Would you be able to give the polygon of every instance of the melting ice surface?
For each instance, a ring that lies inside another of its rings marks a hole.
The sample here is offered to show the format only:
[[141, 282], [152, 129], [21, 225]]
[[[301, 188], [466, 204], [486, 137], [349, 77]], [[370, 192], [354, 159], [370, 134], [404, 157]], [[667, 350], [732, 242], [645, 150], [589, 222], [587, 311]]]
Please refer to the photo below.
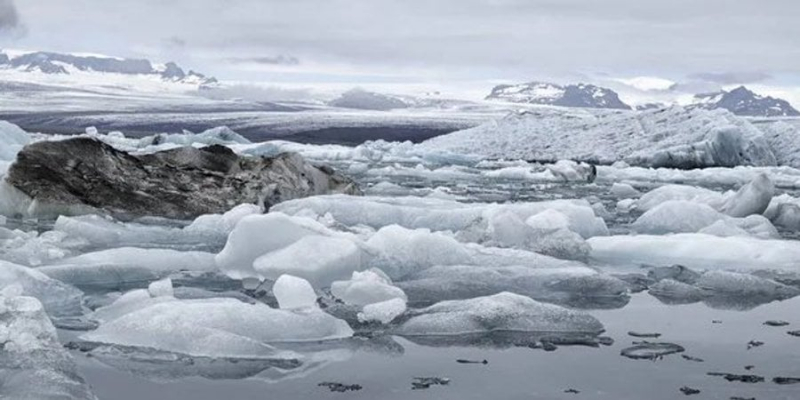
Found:
[[[280, 398], [409, 398], [413, 377], [447, 377], [451, 383], [413, 394], [428, 398], [573, 398], [565, 389], [576, 389], [588, 398], [676, 398], [682, 386], [695, 387], [714, 397], [793, 398], [796, 388], [771, 384], [735, 387], [705, 375], [713, 370], [742, 374], [744, 365], [755, 365], [753, 372], [767, 377], [798, 376], [798, 338], [786, 333], [800, 328], [797, 310], [800, 291], [800, 242], [795, 241], [800, 224], [800, 170], [787, 167], [747, 167], [683, 170], [630, 167], [622, 163], [598, 167], [597, 179], [589, 184], [584, 166], [567, 160], [547, 165], [450, 152], [434, 146], [376, 142], [355, 147], [299, 145], [285, 142], [251, 143], [222, 129], [201, 134], [139, 139], [91, 134], [128, 151], [149, 152], [181, 145], [225, 144], [241, 153], [255, 155], [292, 151], [355, 176], [367, 194], [362, 197], [322, 196], [281, 203], [265, 214], [258, 206], [241, 205], [222, 215], [206, 215], [189, 222], [145, 218], [123, 222], [100, 216], [35, 216], [23, 195], [2, 187], [0, 230], [0, 332], [7, 356], [0, 359], [0, 394], [9, 396], [32, 388], [14, 382], [35, 382], [43, 393], [68, 393], [75, 398], [153, 399]], [[657, 362], [637, 361], [620, 356], [620, 351], [643, 339], [627, 336], [629, 331], [662, 333], [658, 341], [679, 344], [702, 363], [671, 355]], [[363, 385], [361, 392], [331, 393], [316, 384], [327, 381]], [[33, 138], [14, 130], [10, 136], [20, 146]], [[761, 325], [767, 319], [787, 320], [786, 329]], [[34, 353], [36, 346], [52, 348], [52, 356]], [[60, 351], [54, 329], [72, 352]], [[458, 364], [455, 360], [488, 360], [488, 364]], [[764, 341], [766, 345], [746, 350], [750, 340]]]

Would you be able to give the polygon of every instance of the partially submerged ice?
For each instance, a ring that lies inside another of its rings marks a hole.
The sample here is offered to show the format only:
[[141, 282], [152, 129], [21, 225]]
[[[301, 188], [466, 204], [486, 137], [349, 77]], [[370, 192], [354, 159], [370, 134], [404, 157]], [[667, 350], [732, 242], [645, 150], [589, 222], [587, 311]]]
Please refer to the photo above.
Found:
[[277, 358], [295, 356], [283, 354], [268, 344], [282, 342], [299, 342], [348, 338], [354, 333], [344, 321], [335, 318], [315, 308], [293, 311], [274, 309], [262, 303], [248, 304], [232, 299], [217, 299], [189, 300], [171, 299], [153, 304], [144, 302], [141, 307], [102, 324], [97, 330], [82, 335], [80, 340], [113, 345], [148, 348], [194, 356], [212, 357]]
[[628, 286], [625, 282], [587, 267], [576, 264], [571, 266], [544, 268], [521, 266], [490, 267], [484, 266], [436, 266], [410, 275], [398, 284], [407, 294], [411, 304], [429, 304], [445, 300], [462, 300], [480, 296], [489, 296], [504, 292], [509, 292], [530, 297], [539, 301], [579, 307], [592, 308], [617, 307], [626, 304], [628, 299]]
[[565, 333], [599, 334], [604, 330], [603, 326], [597, 319], [583, 312], [571, 310], [559, 306], [537, 302], [528, 297], [506, 292], [489, 296], [463, 300], [444, 301], [422, 309], [410, 312], [410, 317], [394, 332], [400, 336], [456, 335], [510, 331], [510, 332]]
[[9, 399], [61, 400], [65, 399], [84, 400], [97, 400], [89, 386], [78, 373], [77, 366], [69, 354], [58, 341], [56, 330], [48, 318], [42, 305], [37, 299], [10, 293], [4, 289], [0, 294], [0, 371], [0, 396]]
[[352, 276], [349, 280], [333, 282], [330, 289], [332, 295], [348, 304], [363, 306], [395, 299], [407, 300], [407, 297], [403, 290], [394, 285], [391, 279], [379, 269], [372, 269], [361, 272], [353, 272]]
[[299, 309], [312, 307], [316, 306], [317, 296], [312, 286], [304, 279], [289, 275], [283, 274], [275, 282], [272, 289], [273, 293], [276, 298], [281, 309]]
[[3, 261], [0, 261], [0, 289], [15, 286], [19, 288], [21, 295], [33, 297], [39, 300], [49, 315], [56, 317], [76, 316], [82, 314], [82, 308], [83, 292], [59, 280], [53, 279], [37, 270]]

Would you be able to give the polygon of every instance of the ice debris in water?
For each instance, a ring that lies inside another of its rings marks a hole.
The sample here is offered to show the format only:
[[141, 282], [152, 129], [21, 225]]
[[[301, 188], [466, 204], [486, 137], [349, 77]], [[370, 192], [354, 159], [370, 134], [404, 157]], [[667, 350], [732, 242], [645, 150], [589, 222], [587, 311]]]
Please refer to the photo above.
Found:
[[336, 281], [331, 284], [330, 290], [332, 295], [348, 304], [363, 306], [395, 299], [399, 299], [406, 301], [407, 297], [403, 290], [395, 286], [390, 278], [379, 269], [375, 268], [360, 272], [353, 272], [351, 279], [346, 281]]
[[395, 333], [404, 336], [445, 335], [460, 335], [474, 333], [486, 333], [498, 331], [599, 334], [604, 328], [598, 320], [583, 312], [571, 310], [559, 306], [537, 302], [528, 297], [506, 292], [495, 295], [464, 300], [444, 301], [422, 309], [410, 312], [410, 318], [399, 327]]
[[351, 275], [353, 271], [361, 268], [361, 249], [350, 239], [314, 235], [304, 237], [285, 247], [265, 254], [257, 258], [253, 263], [253, 267], [259, 276], [274, 279], [283, 274], [291, 274], [306, 279], [318, 288], [327, 287], [334, 281]]
[[733, 217], [744, 217], [755, 214], [762, 214], [767, 209], [774, 194], [774, 184], [764, 173], [760, 174], [752, 181], [738, 190], [734, 195], [728, 197], [720, 207], [720, 211]]
[[186, 251], [180, 251], [169, 249], [159, 249], [127, 248], [123, 247], [88, 253], [61, 260], [55, 263], [36, 269], [51, 277], [84, 289], [112, 289], [116, 290], [129, 288], [146, 286], [150, 282], [161, 279], [174, 272], [183, 271], [198, 271], [209, 272], [217, 270], [213, 254], [204, 252]]
[[172, 281], [169, 277], [161, 280], [150, 283], [148, 287], [148, 292], [151, 297], [173, 297], [174, 293]]
[[438, 231], [460, 232], [468, 229], [485, 231], [486, 226], [485, 222], [495, 214], [508, 211], [513, 213], [523, 221], [534, 215], [549, 209], [553, 209], [566, 215], [569, 221], [569, 229], [585, 238], [608, 234], [608, 230], [603, 219], [597, 216], [589, 203], [584, 200], [559, 200], [502, 204], [464, 203], [448, 200], [412, 197], [357, 197], [341, 195], [330, 195], [291, 200], [277, 205], [272, 209], [292, 215], [310, 211], [319, 216], [329, 213], [338, 222], [348, 226], [364, 225], [377, 229], [391, 225], [398, 225], [411, 229], [422, 228]]
[[357, 315], [359, 322], [367, 322], [376, 321], [384, 324], [388, 324], [405, 312], [407, 308], [406, 301], [401, 298], [394, 298], [389, 300], [369, 304], [363, 307], [363, 311]]
[[750, 215], [745, 218], [734, 218], [719, 212], [705, 204], [686, 201], [671, 200], [662, 203], [649, 210], [639, 217], [631, 226], [636, 232], [650, 234], [685, 233], [701, 232], [721, 236], [746, 236], [750, 235], [762, 238], [779, 238], [780, 236], [778, 232], [768, 219], [760, 215]]
[[527, 296], [537, 300], [560, 304], [578, 305], [585, 304], [591, 307], [601, 307], [605, 303], [624, 304], [627, 300], [627, 284], [620, 280], [576, 263], [572, 265], [552, 268], [541, 268], [522, 266], [491, 267], [483, 266], [436, 266], [410, 275], [397, 284], [407, 293], [410, 302], [428, 304], [444, 300], [468, 299], [477, 296], [488, 296], [503, 292], [511, 292]]
[[622, 199], [632, 199], [640, 197], [642, 193], [629, 184], [625, 183], [620, 183], [616, 182], [611, 185], [610, 192], [616, 197]]
[[746, 270], [772, 269], [790, 271], [797, 271], [796, 260], [800, 259], [800, 242], [783, 240], [766, 240], [747, 237], [719, 237], [706, 234], [692, 233], [685, 233], [663, 236], [647, 235], [596, 237], [587, 240], [592, 247], [591, 259], [599, 262], [624, 266], [638, 266], [643, 264], [668, 265], [680, 264], [691, 268]]
[[19, 295], [23, 295], [37, 298], [43, 305], [49, 315], [56, 317], [76, 316], [82, 314], [82, 305], [83, 293], [74, 287], [55, 279], [49, 277], [38, 270], [0, 260], [0, 290], [13, 285], [19, 287]]
[[272, 290], [276, 298], [281, 309], [293, 309], [313, 307], [316, 305], [317, 296], [312, 286], [304, 279], [289, 275], [283, 274], [274, 283]]
[[77, 366], [69, 354], [58, 341], [56, 330], [48, 318], [41, 303], [33, 297], [18, 296], [5, 290], [0, 292], [0, 358], [0, 393], [3, 398], [14, 399], [31, 399], [54, 400], [63, 399], [86, 400], [97, 400], [89, 386], [78, 373]]
[[197, 356], [214, 357], [276, 358], [285, 356], [268, 344], [277, 342], [298, 342], [346, 338], [351, 336], [354, 331], [343, 321], [335, 318], [315, 308], [292, 311], [274, 309], [260, 303], [248, 304], [232, 299], [219, 298], [199, 300], [174, 300], [144, 305], [103, 324], [96, 330], [80, 336], [84, 341], [126, 346], [140, 347]]

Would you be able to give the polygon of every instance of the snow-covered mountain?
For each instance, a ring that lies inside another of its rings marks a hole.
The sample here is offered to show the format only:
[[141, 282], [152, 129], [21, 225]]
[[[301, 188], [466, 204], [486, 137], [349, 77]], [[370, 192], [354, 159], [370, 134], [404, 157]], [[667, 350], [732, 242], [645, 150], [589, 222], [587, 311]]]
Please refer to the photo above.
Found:
[[610, 89], [582, 83], [565, 85], [543, 82], [530, 82], [516, 85], [500, 85], [493, 88], [491, 93], [485, 98], [489, 100], [496, 100], [520, 103], [589, 108], [631, 109], [631, 107], [620, 100], [618, 94]]
[[148, 60], [142, 59], [127, 59], [107, 56], [58, 53], [36, 51], [38, 52], [0, 52], [0, 69], [9, 72], [19, 72], [48, 75], [67, 75], [106, 74], [156, 77], [166, 82], [173, 82], [201, 86], [213, 84], [218, 81], [214, 78], [191, 70], [187, 72], [175, 63], [155, 64]]
[[748, 89], [743, 86], [741, 86], [732, 90], [713, 93], [699, 94], [695, 96], [695, 105], [702, 108], [709, 109], [714, 109], [721, 108], [726, 109], [737, 115], [746, 116], [774, 117], [785, 116], [800, 116], [800, 112], [794, 108], [790, 103], [782, 99], [759, 95]]

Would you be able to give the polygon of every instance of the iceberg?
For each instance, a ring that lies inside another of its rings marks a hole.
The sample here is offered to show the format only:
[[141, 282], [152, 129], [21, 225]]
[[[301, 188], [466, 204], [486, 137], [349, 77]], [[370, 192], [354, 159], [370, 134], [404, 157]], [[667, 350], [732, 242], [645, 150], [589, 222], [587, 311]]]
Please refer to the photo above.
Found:
[[20, 294], [38, 299], [48, 314], [54, 317], [62, 317], [77, 316], [82, 314], [83, 292], [61, 281], [49, 277], [38, 270], [0, 260], [0, 289], [12, 286], [17, 286], [21, 289]]
[[378, 322], [385, 325], [390, 323], [405, 312], [407, 308], [406, 301], [401, 298], [394, 298], [392, 299], [366, 305], [361, 312], [357, 316], [360, 322]]
[[257, 276], [269, 279], [276, 279], [284, 274], [288, 274], [305, 279], [317, 288], [327, 287], [334, 281], [348, 277], [355, 271], [362, 269], [361, 250], [352, 240], [343, 238], [315, 235], [306, 236], [283, 248], [264, 254], [253, 261], [252, 267], [256, 272]]

